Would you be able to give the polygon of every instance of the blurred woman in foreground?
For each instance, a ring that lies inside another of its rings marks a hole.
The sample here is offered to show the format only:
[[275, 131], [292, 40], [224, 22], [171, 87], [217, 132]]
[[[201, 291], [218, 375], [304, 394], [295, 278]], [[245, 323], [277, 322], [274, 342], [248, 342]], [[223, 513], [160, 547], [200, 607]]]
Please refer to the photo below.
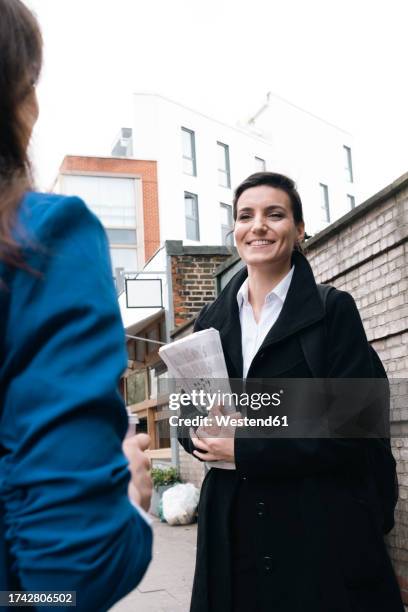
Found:
[[0, 420], [0, 591], [76, 591], [76, 607], [81, 610], [106, 610], [138, 584], [151, 560], [152, 529], [128, 498], [128, 488], [134, 502], [147, 509], [151, 492], [148, 461], [143, 452], [149, 442], [147, 435], [127, 440], [126, 452], [129, 458], [132, 481], [129, 486], [128, 463], [122, 451], [122, 443], [127, 427], [127, 415], [118, 391], [119, 378], [126, 365], [124, 335], [111, 275], [108, 246], [101, 224], [80, 199], [33, 192], [27, 148], [38, 111], [35, 89], [42, 63], [42, 41], [38, 25], [33, 15], [20, 0], [0, 0]]

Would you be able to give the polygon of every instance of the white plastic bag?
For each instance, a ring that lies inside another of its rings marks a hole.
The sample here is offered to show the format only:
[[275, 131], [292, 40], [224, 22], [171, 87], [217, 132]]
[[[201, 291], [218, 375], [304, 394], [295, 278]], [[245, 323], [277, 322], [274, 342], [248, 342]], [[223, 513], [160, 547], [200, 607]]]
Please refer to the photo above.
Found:
[[163, 493], [162, 498], [162, 509], [164, 519], [171, 525], [184, 525], [194, 522], [199, 499], [199, 490], [191, 483], [185, 484], [177, 484]]

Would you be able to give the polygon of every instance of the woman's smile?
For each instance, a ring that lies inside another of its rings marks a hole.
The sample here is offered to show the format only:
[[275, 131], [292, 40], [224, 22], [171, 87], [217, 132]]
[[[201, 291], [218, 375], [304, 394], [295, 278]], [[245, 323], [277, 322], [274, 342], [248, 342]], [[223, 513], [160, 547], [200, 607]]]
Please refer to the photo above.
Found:
[[254, 247], [258, 247], [256, 248], [268, 246], [274, 244], [275, 244], [276, 241], [270, 240], [265, 240], [255, 239], [251, 241], [248, 241], [247, 243], [248, 245]]

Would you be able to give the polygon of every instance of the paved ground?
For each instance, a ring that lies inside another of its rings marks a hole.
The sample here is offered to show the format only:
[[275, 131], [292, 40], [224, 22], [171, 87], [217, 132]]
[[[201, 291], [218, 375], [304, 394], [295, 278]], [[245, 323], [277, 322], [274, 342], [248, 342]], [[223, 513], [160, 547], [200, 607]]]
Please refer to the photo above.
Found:
[[137, 588], [113, 607], [110, 612], [188, 612], [189, 608], [193, 575], [195, 563], [197, 525], [177, 526], [170, 526], [166, 523], [160, 523], [158, 519], [154, 519], [153, 527], [154, 531], [154, 543], [153, 560], [143, 580]]
[[[137, 588], [113, 607], [110, 612], [189, 612], [191, 588], [195, 563], [197, 525], [179, 526], [172, 527], [152, 517], [154, 533], [154, 555], [153, 560], [143, 580]], [[407, 606], [404, 611], [408, 612]]]

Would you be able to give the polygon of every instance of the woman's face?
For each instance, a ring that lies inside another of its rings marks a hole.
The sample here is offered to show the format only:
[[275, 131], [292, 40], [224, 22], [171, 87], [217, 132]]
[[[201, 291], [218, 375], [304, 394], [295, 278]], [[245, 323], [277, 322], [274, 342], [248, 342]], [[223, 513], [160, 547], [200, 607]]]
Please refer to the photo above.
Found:
[[244, 191], [239, 198], [237, 204], [237, 217], [234, 228], [234, 233], [237, 249], [241, 258], [249, 266], [263, 266], [273, 264], [285, 265], [290, 263], [291, 256], [296, 242], [302, 240], [304, 235], [304, 223], [295, 224], [290, 199], [286, 192], [278, 188], [263, 185], [250, 188]]

